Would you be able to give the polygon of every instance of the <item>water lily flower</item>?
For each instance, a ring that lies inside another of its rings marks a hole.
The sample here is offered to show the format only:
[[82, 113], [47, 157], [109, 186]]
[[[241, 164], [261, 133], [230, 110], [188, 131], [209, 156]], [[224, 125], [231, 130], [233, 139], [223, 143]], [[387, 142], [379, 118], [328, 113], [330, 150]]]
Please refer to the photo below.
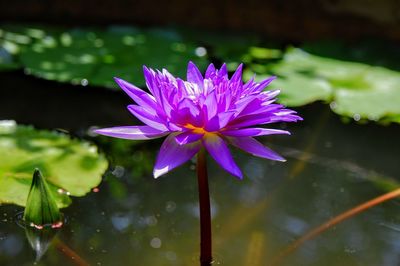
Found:
[[156, 178], [168, 172], [192, 158], [201, 148], [205, 148], [214, 160], [225, 170], [234, 176], [242, 178], [242, 173], [233, 158], [228, 148], [228, 143], [255, 156], [278, 161], [285, 161], [282, 157], [259, 142], [253, 137], [277, 134], [291, 134], [284, 130], [264, 128], [258, 126], [278, 122], [294, 122], [302, 119], [292, 110], [286, 109], [283, 105], [275, 103], [279, 90], [268, 91], [264, 90], [276, 77], [271, 77], [261, 82], [255, 82], [254, 78], [243, 84], [241, 64], [229, 80], [225, 63], [220, 69], [216, 69], [213, 64], [208, 65], [204, 78], [194, 63], [189, 62], [187, 72], [187, 79], [183, 80], [175, 77], [166, 70], [159, 71], [144, 67], [144, 74], [149, 93], [119, 78], [115, 78], [116, 83], [137, 103], [128, 106], [128, 110], [146, 125], [126, 126], [114, 127], [94, 130], [99, 134], [119, 138], [137, 140], [153, 139], [167, 136], [161, 147], [156, 160], [153, 173]]

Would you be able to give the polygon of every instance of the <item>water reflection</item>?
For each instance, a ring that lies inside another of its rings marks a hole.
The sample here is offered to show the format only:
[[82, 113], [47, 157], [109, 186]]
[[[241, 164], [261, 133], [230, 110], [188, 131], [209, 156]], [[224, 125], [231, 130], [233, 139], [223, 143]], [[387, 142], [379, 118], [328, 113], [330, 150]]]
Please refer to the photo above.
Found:
[[[330, 116], [311, 142], [310, 136], [318, 127], [318, 119], [306, 114], [305, 124], [290, 129], [293, 133], [293, 138], [267, 138], [278, 151], [283, 152], [288, 160], [287, 164], [275, 164], [235, 151], [235, 158], [246, 171], [246, 179], [239, 181], [220, 170], [218, 166], [210, 161], [210, 184], [213, 207], [213, 226], [215, 264], [255, 266], [266, 265], [283, 250], [310, 230], [344, 211], [384, 193], [398, 186], [397, 169], [395, 163], [400, 144], [396, 137], [400, 132], [398, 127], [355, 126], [342, 124]], [[68, 225], [57, 235], [60, 240], [82, 258], [93, 265], [197, 265], [199, 242], [196, 178], [190, 163], [164, 177], [154, 180], [151, 175], [152, 165], [158, 145], [151, 146], [127, 141], [105, 142], [98, 140], [113, 164], [97, 193], [90, 193], [87, 197], [74, 199], [72, 206], [64, 210], [70, 219]], [[396, 201], [389, 201], [351, 218], [307, 241], [282, 259], [279, 265], [295, 266], [377, 265], [390, 266], [399, 264], [399, 252], [400, 204]], [[8, 217], [12, 217], [14, 208], [10, 206], [0, 206], [0, 213], [7, 212], [5, 219], [0, 219], [0, 265], [24, 265], [33, 261], [30, 249], [23, 234]], [[68, 265], [72, 263], [57, 249], [50, 247], [39, 263], [46, 265]], [[300, 163], [303, 167], [296, 172], [295, 178], [288, 178]], [[372, 149], [377, 156], [370, 155]], [[317, 113], [311, 109], [310, 114]], [[387, 143], [388, 138], [394, 141]]]
[[57, 234], [59, 230], [58, 229], [46, 228], [39, 230], [33, 227], [27, 226], [24, 228], [26, 235], [27, 239], [31, 247], [31, 248], [35, 251], [36, 255], [35, 261], [39, 261], [46, 252], [48, 249], [52, 241]]

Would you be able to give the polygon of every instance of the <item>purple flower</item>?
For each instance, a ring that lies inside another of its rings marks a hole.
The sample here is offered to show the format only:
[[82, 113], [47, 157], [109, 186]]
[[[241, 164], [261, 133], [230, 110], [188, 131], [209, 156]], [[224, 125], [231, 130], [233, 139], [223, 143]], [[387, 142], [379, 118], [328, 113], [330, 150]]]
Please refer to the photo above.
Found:
[[229, 143], [255, 156], [278, 161], [285, 161], [282, 157], [252, 137], [276, 134], [290, 134], [289, 131], [256, 127], [254, 126], [278, 122], [294, 122], [301, 119], [294, 110], [285, 109], [282, 105], [274, 103], [279, 90], [271, 91], [264, 91], [265, 87], [274, 80], [274, 76], [256, 84], [253, 79], [244, 84], [242, 80], [242, 65], [240, 65], [232, 77], [228, 79], [227, 70], [225, 63], [218, 71], [211, 63], [207, 69], [204, 78], [194, 63], [189, 62], [186, 81], [171, 75], [167, 70], [155, 71], [144, 66], [144, 75], [150, 94], [119, 78], [114, 78], [118, 84], [136, 103], [128, 106], [128, 110], [146, 125], [139, 126], [124, 126], [94, 130], [99, 134], [118, 138], [138, 140], [152, 139], [167, 136], [162, 145], [157, 157], [153, 173], [156, 178], [166, 173], [189, 160], [203, 147], [220, 166], [235, 177], [242, 178], [242, 173], [234, 161], [227, 145]]

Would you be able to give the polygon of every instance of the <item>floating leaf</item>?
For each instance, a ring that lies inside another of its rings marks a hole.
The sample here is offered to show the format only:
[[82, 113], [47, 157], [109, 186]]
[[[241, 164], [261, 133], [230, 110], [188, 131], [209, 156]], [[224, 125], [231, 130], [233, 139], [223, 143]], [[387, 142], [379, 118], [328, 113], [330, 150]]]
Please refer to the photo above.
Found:
[[67, 207], [71, 202], [68, 195], [75, 196], [83, 196], [100, 183], [102, 175], [106, 169], [108, 164], [106, 160], [97, 152], [97, 148], [89, 143], [72, 139], [64, 134], [40, 130], [36, 130], [31, 127], [23, 126], [17, 126], [14, 121], [0, 121], [0, 152], [2, 155], [2, 160], [0, 160], [0, 203], [13, 203], [19, 205], [24, 206], [26, 202], [32, 180], [32, 173], [35, 168], [40, 168], [44, 175], [59, 207]]
[[[299, 49], [290, 49], [285, 55], [282, 61], [274, 65], [270, 68], [270, 72], [279, 76], [279, 79], [270, 86], [270, 88], [280, 88], [282, 91], [280, 101], [285, 104], [291, 106], [298, 106], [310, 103], [317, 100], [331, 102], [331, 106], [334, 112], [346, 116], [354, 118], [356, 120], [364, 119], [377, 120], [383, 119], [387, 121], [391, 121], [396, 122], [400, 113], [400, 73], [382, 67], [378, 67], [365, 64], [343, 61], [316, 56], [305, 52]], [[257, 78], [263, 79], [262, 74]]]
[[42, 29], [33, 28], [29, 26], [9, 25], [3, 25], [0, 29], [0, 70], [10, 70], [20, 68], [22, 67], [18, 56], [29, 46], [33, 44], [36, 40], [40, 40], [46, 36], [46, 31], [55, 32], [47, 27], [41, 27]]
[[[191, 60], [204, 69], [208, 62], [205, 54], [196, 53], [196, 46], [190, 41], [184, 40], [179, 32], [169, 29], [140, 29], [132, 27], [111, 27], [104, 30], [87, 28], [66, 30], [61, 28], [30, 27], [16, 26], [9, 26], [0, 31], [10, 38], [4, 40], [17, 50], [11, 59], [18, 58], [27, 73], [46, 79], [76, 84], [102, 86], [113, 88], [118, 88], [113, 80], [113, 76], [118, 76], [138, 85], [145, 85], [142, 73], [142, 66], [146, 65], [153, 68], [168, 68], [175, 75], [182, 76], [186, 74], [187, 62]], [[7, 56], [3, 60], [0, 49], [0, 67], [6, 63], [1, 64], [2, 61], [6, 62]], [[24, 38], [24, 43], [17, 43]]]

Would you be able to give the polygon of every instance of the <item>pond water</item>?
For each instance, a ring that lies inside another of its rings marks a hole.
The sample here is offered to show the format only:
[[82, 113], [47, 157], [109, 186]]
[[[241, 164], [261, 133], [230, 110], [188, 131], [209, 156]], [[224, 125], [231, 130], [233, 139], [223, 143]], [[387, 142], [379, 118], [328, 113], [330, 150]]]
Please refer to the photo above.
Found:
[[[290, 129], [292, 136], [273, 136], [260, 139], [288, 159], [286, 163], [277, 163], [253, 157], [235, 150], [235, 158], [245, 174], [244, 180], [240, 181], [229, 175], [209, 159], [209, 169], [215, 265], [391, 265], [400, 265], [400, 201], [396, 199], [380, 204], [334, 226], [282, 255], [294, 241], [321, 224], [347, 210], [398, 187], [399, 179], [398, 170], [400, 143], [400, 129], [399, 125], [383, 126], [372, 124], [342, 123], [339, 117], [332, 113], [327, 105], [315, 104], [297, 109], [305, 121], [294, 125], [279, 124], [275, 127]], [[40, 128], [67, 130], [73, 135], [95, 142], [108, 157], [110, 166], [100, 186], [85, 197], [73, 199], [72, 205], [62, 210], [67, 220], [66, 225], [57, 232], [48, 248], [39, 261], [35, 262], [36, 255], [29, 243], [26, 232], [16, 222], [16, 216], [23, 208], [10, 205], [0, 206], [0, 265], [197, 265], [199, 254], [199, 225], [196, 176], [193, 163], [188, 163], [171, 173], [156, 180], [151, 176], [152, 166], [161, 141], [134, 142], [87, 135], [89, 127], [94, 125], [105, 126], [137, 123], [124, 108], [130, 100], [121, 92], [112, 92], [96, 88], [85, 88], [57, 84], [24, 76], [18, 72], [0, 74], [2, 85], [0, 92], [0, 119], [11, 119]], [[35, 247], [45, 252], [46, 240]]]

